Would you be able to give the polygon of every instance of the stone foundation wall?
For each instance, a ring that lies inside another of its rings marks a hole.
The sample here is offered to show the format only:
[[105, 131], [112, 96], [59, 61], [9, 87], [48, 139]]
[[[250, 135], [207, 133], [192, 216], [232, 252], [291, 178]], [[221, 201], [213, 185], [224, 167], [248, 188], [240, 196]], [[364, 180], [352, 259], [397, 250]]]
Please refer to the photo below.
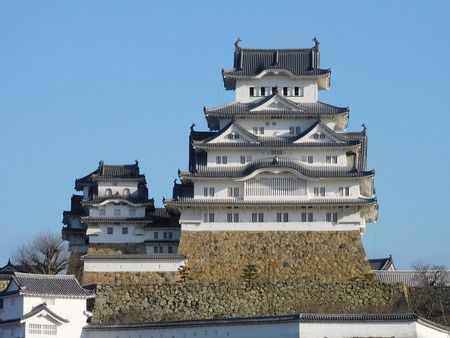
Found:
[[180, 278], [177, 272], [108, 272], [110, 273], [102, 272], [84, 272], [83, 276], [82, 285], [86, 286], [98, 284], [109, 285], [117, 287], [123, 287], [137, 285], [157, 284], [174, 283]]
[[186, 282], [169, 284], [132, 284], [116, 286], [110, 284], [97, 286], [97, 297], [95, 303], [93, 323], [111, 322], [119, 322], [123, 323], [148, 321], [196, 319], [247, 316], [278, 315], [302, 312], [331, 313], [388, 313], [394, 311], [406, 311], [405, 304], [400, 286], [384, 285], [371, 281], [362, 281], [339, 283], [315, 283], [311, 282], [250, 284], [242, 283], [211, 283], [203, 284]]
[[181, 238], [178, 252], [188, 257], [188, 267], [193, 280], [202, 282], [233, 281], [240, 280], [245, 267], [250, 264], [255, 264], [260, 281], [281, 281], [304, 280], [325, 282], [348, 281], [371, 273], [370, 267], [365, 254], [359, 231], [337, 232], [224, 232], [204, 231], [206, 232], [183, 232]]

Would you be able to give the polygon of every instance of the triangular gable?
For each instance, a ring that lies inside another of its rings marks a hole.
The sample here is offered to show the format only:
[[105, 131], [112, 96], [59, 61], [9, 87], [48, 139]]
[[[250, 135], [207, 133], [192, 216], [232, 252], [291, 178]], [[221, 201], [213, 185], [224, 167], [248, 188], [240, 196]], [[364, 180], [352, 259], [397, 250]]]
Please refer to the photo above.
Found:
[[250, 112], [254, 112], [270, 110], [282, 110], [286, 111], [286, 110], [295, 112], [304, 111], [304, 109], [300, 107], [293, 102], [279, 95], [274, 95], [274, 96], [270, 98], [270, 99], [251, 109], [250, 108]]
[[[244, 128], [234, 121], [232, 121], [226, 126], [220, 132], [209, 139], [205, 140], [204, 144], [205, 143], [209, 144], [220, 143], [237, 143], [235, 142], [244, 143], [260, 143], [258, 138]], [[234, 136], [231, 139], [230, 135]]]
[[3, 292], [12, 292], [19, 291], [20, 287], [16, 280], [13, 278], [11, 278], [7, 287]]
[[319, 120], [297, 137], [293, 142], [295, 144], [299, 144], [307, 142], [328, 143], [347, 144], [348, 140], [344, 137], [340, 135]]
[[31, 318], [38, 319], [44, 319], [52, 323], [57, 325], [61, 325], [69, 322], [68, 320], [60, 316], [48, 308], [46, 304], [44, 303], [39, 305], [34, 308], [29, 312], [21, 317], [21, 321], [22, 323], [31, 319]]

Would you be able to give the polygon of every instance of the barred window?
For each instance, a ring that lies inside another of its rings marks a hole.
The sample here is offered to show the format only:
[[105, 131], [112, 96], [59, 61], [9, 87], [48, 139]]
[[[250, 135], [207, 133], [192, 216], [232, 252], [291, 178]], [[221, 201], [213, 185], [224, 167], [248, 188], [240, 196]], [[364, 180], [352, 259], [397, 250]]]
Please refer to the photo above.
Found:
[[40, 324], [28, 324], [28, 333], [31, 334], [42, 334], [42, 325]]
[[231, 213], [227, 213], [227, 222], [230, 223], [233, 221], [233, 214]]
[[313, 222], [313, 213], [308, 213], [308, 222]]
[[254, 87], [250, 87], [249, 90], [249, 96], [252, 97], [254, 96], [255, 92]]
[[252, 222], [257, 222], [257, 213], [252, 213]]
[[306, 222], [307, 220], [307, 213], [301, 213], [301, 222]]
[[233, 217], [234, 222], [239, 222], [239, 213], [234, 213], [234, 219]]
[[260, 222], [264, 222], [264, 213], [259, 213], [258, 216], [258, 221]]
[[42, 333], [45, 335], [56, 335], [57, 333], [57, 326], [55, 325], [47, 324], [43, 324], [42, 327]]

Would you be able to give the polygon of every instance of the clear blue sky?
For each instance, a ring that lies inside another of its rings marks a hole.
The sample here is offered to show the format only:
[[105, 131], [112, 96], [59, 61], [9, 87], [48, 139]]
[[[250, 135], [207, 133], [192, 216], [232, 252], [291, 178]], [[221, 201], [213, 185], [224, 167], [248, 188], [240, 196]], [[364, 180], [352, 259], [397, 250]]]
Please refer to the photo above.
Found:
[[233, 100], [233, 93], [224, 90], [219, 69], [232, 67], [233, 41], [240, 36], [243, 47], [271, 48], [310, 47], [314, 36], [321, 40], [321, 66], [333, 68], [331, 91], [321, 93], [321, 100], [337, 105], [350, 106], [350, 130], [359, 130], [362, 122], [367, 125], [369, 136], [369, 168], [376, 168], [376, 184], [380, 207], [378, 223], [369, 225], [364, 238], [368, 257], [393, 255], [398, 267], [407, 268], [418, 259], [450, 266], [450, 217], [446, 213], [450, 210], [449, 147], [450, 107], [449, 103], [450, 1], [322, 1], [318, 2], [304, 1], [107, 1], [1, 1], [0, 6], [0, 196], [0, 265], [5, 262], [15, 246], [43, 230], [60, 231], [63, 210], [68, 209], [75, 179], [95, 169], [100, 159], [108, 163], [131, 163], [137, 158], [149, 184], [150, 193], [160, 206], [162, 197], [171, 195], [172, 183], [178, 168], [187, 169], [189, 126], [195, 121], [198, 130], [206, 128], [201, 107], [220, 105]]

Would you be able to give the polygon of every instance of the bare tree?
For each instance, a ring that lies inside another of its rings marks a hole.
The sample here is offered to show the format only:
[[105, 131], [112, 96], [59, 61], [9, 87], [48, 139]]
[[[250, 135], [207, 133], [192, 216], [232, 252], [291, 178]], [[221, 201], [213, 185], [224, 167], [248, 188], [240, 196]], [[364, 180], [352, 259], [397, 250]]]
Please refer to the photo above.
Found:
[[448, 278], [448, 271], [445, 266], [427, 264], [419, 262], [412, 266], [416, 273], [414, 283], [417, 285], [411, 291], [412, 295], [411, 300], [411, 304], [415, 312], [424, 317], [441, 322], [447, 326], [450, 315], [450, 287]]
[[41, 233], [31, 240], [16, 248], [13, 253], [13, 261], [20, 266], [23, 271], [33, 273], [55, 275], [67, 268], [69, 260], [69, 252], [67, 246], [60, 237], [59, 234], [52, 233]]

